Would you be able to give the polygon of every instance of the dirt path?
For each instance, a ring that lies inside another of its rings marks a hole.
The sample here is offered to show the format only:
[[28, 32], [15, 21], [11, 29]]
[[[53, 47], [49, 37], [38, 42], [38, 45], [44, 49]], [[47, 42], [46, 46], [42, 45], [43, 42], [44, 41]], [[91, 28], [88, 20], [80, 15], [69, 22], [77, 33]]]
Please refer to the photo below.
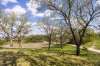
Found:
[[87, 49], [90, 51], [95, 52], [100, 54], [100, 50], [96, 49], [95, 48], [95, 44], [94, 44], [89, 48]]
[[[96, 49], [95, 48], [95, 44], [94, 44], [89, 48], [87, 48], [88, 50], [96, 53], [100, 54], [100, 50]], [[82, 48], [83, 48], [83, 46], [79, 47]], [[71, 45], [74, 46], [75, 48], [75, 45]]]
[[95, 49], [91, 47], [92, 48], [88, 48], [89, 51], [95, 52], [100, 54], [100, 50]]
[[[36, 43], [30, 43], [24, 44], [23, 43], [22, 48], [29, 48], [36, 49], [40, 49], [44, 47], [48, 47], [48, 43], [46, 42], [40, 42]], [[95, 48], [95, 44], [93, 44], [90, 48], [86, 48], [90, 51], [95, 52], [100, 54], [100, 50], [96, 49]], [[10, 47], [10, 44], [5, 45], [1, 46], [4, 48], [19, 48], [19, 45], [18, 44], [14, 44], [14, 46], [12, 47]], [[74, 46], [75, 48], [75, 45], [71, 45]], [[82, 45], [81, 48], [83, 48]]]
[[[37, 43], [32, 43], [22, 44], [22, 48], [26, 48], [39, 49], [45, 47], [49, 46], [48, 45], [48, 43], [46, 42], [39, 42]], [[4, 45], [1, 47], [5, 48], [19, 48], [19, 44], [14, 43], [13, 46], [13, 47], [10, 46], [10, 44]]]

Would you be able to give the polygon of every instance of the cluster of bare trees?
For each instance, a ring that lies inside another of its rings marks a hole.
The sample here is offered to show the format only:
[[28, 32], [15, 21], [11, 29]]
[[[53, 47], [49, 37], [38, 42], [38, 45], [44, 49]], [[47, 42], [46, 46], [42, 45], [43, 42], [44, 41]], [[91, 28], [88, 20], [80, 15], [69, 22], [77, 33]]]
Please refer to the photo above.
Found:
[[48, 46], [48, 50], [51, 46], [52, 42], [52, 36], [54, 32], [55, 28], [54, 27], [54, 23], [50, 22], [51, 20], [50, 21], [48, 17], [47, 17], [42, 20], [44, 21], [40, 23], [40, 25], [46, 34], [47, 35], [47, 39], [49, 43]]
[[[48, 16], [46, 16], [40, 20], [39, 20], [38, 24], [41, 29], [42, 29], [45, 34], [47, 38], [48, 44], [48, 49], [50, 49], [53, 44], [60, 44], [60, 48], [63, 48], [63, 45], [65, 41], [65, 39], [64, 41], [65, 37], [68, 33], [65, 32], [67, 31], [66, 28], [67, 28], [65, 24], [64, 25], [64, 21], [63, 23], [60, 19], [56, 18], [58, 19], [54, 19], [55, 17], [54, 18], [54, 13]], [[51, 17], [52, 17], [52, 18], [51, 19]]]
[[[63, 21], [67, 24], [66, 25], [70, 31], [71, 34], [74, 41], [74, 43], [76, 46], [76, 55], [80, 55], [80, 46], [81, 46], [85, 35], [88, 27], [89, 27], [91, 23], [95, 22], [95, 18], [99, 17], [100, 15], [100, 6], [96, 4], [97, 0], [36, 0], [42, 3], [46, 4], [49, 10], [53, 11], [61, 16], [62, 19], [63, 17], [63, 19], [62, 23]], [[51, 37], [51, 33], [52, 33], [51, 31], [49, 34], [49, 37]], [[46, 33], [47, 32], [51, 29], [46, 29]], [[61, 38], [62, 40], [62, 33], [61, 34], [60, 40]], [[62, 42], [62, 41], [61, 39], [61, 44]], [[59, 31], [61, 32], [62, 32], [63, 31]], [[62, 27], [61, 29], [63, 29]], [[52, 31], [52, 29], [50, 30]]]
[[31, 26], [32, 25], [28, 24], [28, 21], [25, 15], [16, 16], [16, 14], [14, 14], [16, 13], [6, 14], [1, 11], [0, 16], [0, 31], [2, 34], [3, 38], [10, 42], [11, 45], [9, 46], [13, 47], [13, 41], [17, 41], [19, 45], [19, 47], [22, 47], [21, 43], [22, 44], [23, 37], [27, 34], [29, 33]]
[[[67, 39], [63, 37], [67, 34], [71, 35], [72, 39], [73, 39], [74, 43], [76, 46], [76, 54], [77, 56], [80, 55], [80, 47], [82, 44], [84, 40], [83, 40], [86, 34], [87, 30], [91, 23], [95, 22], [95, 19], [99, 17], [100, 15], [100, 6], [96, 4], [97, 0], [35, 0], [38, 1], [41, 6], [40, 2], [46, 5], [44, 6], [47, 6], [48, 10], [53, 11], [49, 14], [52, 14], [52, 16], [48, 15], [50, 16], [44, 16], [44, 17], [41, 21], [40, 19], [41, 23], [42, 24], [40, 24], [42, 28], [46, 34], [48, 39], [49, 45], [48, 43], [48, 48], [50, 48], [52, 43], [52, 40], [53, 36], [51, 35], [55, 35], [55, 37], [59, 36], [59, 41], [60, 39], [61, 49], [63, 46], [64, 41], [62, 40]], [[21, 15], [23, 16], [19, 16], [17, 17], [13, 12], [13, 14], [4, 16], [0, 17], [0, 29], [2, 33], [3, 31], [3, 35], [6, 36], [4, 37], [10, 40], [12, 46], [13, 44], [12, 45], [13, 38], [15, 38], [16, 37], [18, 41], [20, 46], [21, 46], [21, 41], [25, 34], [27, 34], [29, 31], [29, 25], [27, 24], [27, 20], [25, 16]], [[58, 15], [60, 19], [56, 19], [58, 18]], [[32, 3], [32, 0], [31, 1]], [[52, 18], [53, 17], [55, 18]]]

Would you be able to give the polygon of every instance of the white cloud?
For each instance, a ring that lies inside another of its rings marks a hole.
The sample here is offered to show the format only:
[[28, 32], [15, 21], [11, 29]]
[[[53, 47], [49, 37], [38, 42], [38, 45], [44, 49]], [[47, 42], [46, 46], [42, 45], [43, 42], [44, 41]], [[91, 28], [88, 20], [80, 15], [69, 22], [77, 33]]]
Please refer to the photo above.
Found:
[[37, 13], [36, 16], [43, 17], [44, 15], [44, 13]]
[[33, 26], [37, 26], [37, 22], [31, 22], [32, 27]]
[[36, 15], [37, 11], [38, 6], [39, 7], [37, 3], [34, 1], [32, 2], [34, 3], [29, 2], [26, 4], [28, 9], [28, 10], [32, 12], [32, 15]]
[[8, 13], [12, 13], [13, 12], [17, 15], [21, 15], [26, 13], [26, 10], [20, 6], [18, 5], [14, 6], [16, 7], [10, 9], [10, 8], [5, 9], [5, 12]]
[[46, 10], [42, 13], [38, 13], [35, 15], [41, 17], [46, 16], [50, 16], [52, 12], [52, 11], [48, 9]]
[[100, 0], [97, 0], [96, 3], [96, 5], [100, 5]]
[[18, 3], [17, 0], [0, 0], [1, 4], [4, 5], [5, 5], [10, 2], [13, 3]]
[[52, 12], [52, 11], [47, 9], [44, 13], [46, 17], [47, 16], [50, 16]]
[[38, 13], [37, 7], [38, 8], [40, 6], [36, 1], [32, 1], [32, 2], [33, 3], [29, 2], [25, 5], [27, 5], [27, 9], [32, 12], [32, 15], [35, 16], [43, 17], [44, 15], [44, 13]]
[[30, 3], [30, 2], [25, 5], [27, 5], [27, 9], [32, 12], [33, 17], [34, 16], [43, 17], [45, 14], [45, 16], [49, 16], [51, 11], [50, 10], [46, 10], [46, 11], [42, 13], [38, 13], [38, 10], [37, 9], [39, 6], [37, 2], [33, 1], [33, 3]]

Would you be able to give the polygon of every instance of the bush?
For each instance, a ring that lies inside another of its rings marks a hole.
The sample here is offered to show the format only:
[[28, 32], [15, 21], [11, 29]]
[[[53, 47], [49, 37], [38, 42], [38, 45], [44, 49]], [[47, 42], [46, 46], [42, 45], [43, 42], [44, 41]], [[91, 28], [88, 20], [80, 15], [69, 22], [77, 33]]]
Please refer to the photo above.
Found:
[[24, 41], [25, 43], [34, 42], [40, 42], [47, 41], [46, 38], [46, 36], [42, 35], [36, 35], [34, 36], [30, 36], [25, 38]]
[[0, 40], [0, 45], [2, 45], [6, 43], [6, 40]]

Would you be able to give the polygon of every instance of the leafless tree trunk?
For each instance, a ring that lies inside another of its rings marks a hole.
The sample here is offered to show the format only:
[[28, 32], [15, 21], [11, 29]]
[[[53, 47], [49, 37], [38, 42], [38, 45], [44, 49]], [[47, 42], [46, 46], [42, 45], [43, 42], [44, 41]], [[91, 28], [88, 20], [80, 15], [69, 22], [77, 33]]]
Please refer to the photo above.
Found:
[[5, 35], [3, 36], [7, 37], [10, 43], [11, 48], [13, 45], [13, 28], [16, 20], [16, 16], [13, 12], [10, 16], [3, 15], [0, 22], [0, 27], [2, 31]]
[[25, 15], [21, 15], [18, 19], [19, 21], [19, 25], [15, 25], [17, 26], [16, 29], [16, 37], [20, 48], [22, 48], [22, 41], [25, 35], [29, 33], [31, 30], [31, 24], [28, 24], [28, 21]]
[[51, 48], [52, 38], [54, 30], [54, 27], [52, 23], [53, 23], [48, 17], [44, 17], [39, 23], [40, 28], [43, 30], [47, 37], [48, 43], [48, 49], [50, 49]]
[[[92, 20], [95, 19], [95, 18], [100, 16], [99, 13], [100, 15], [100, 8], [99, 10], [100, 7], [96, 8], [95, 6], [95, 2], [94, 4], [93, 0], [63, 0], [67, 3], [63, 3], [63, 1], [61, 0], [54, 1], [52, 0], [45, 0], [45, 2], [48, 6], [50, 10], [56, 11], [58, 14], [62, 15], [67, 26], [69, 26], [69, 28], [71, 32], [74, 42], [76, 46], [76, 55], [79, 56], [80, 54], [80, 46], [82, 45], [83, 39], [85, 35], [87, 29], [90, 23], [94, 21]], [[79, 25], [76, 25], [79, 27], [77, 28], [76, 29], [80, 32], [77, 33], [79, 37], [79, 39], [77, 39], [77, 36], [75, 34], [73, 24], [71, 24], [75, 21], [72, 21], [72, 17], [73, 18], [78, 21], [74, 22]], [[78, 30], [79, 28], [81, 26], [80, 30]], [[83, 24], [81, 22], [82, 20]], [[75, 10], [76, 8], [76, 12]]]

